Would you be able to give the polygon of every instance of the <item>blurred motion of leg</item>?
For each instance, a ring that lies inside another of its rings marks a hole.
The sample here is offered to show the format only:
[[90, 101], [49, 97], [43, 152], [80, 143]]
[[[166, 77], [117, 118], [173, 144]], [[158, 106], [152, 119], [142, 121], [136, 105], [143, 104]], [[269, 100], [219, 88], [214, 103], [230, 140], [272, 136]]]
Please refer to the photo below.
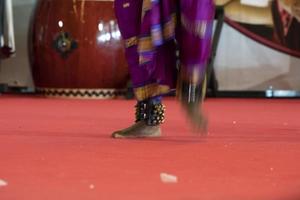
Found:
[[206, 67], [211, 50], [211, 45], [212, 31], [215, 8], [212, 0], [204, 0], [200, 1], [196, 0], [181, 0], [179, 4], [180, 20], [180, 25], [177, 37], [178, 39], [180, 51], [180, 63], [181, 61], [178, 89], [178, 96], [182, 105], [194, 127], [204, 133], [206, 132], [207, 124], [207, 120], [202, 111], [202, 102], [205, 94], [206, 84], [205, 73], [206, 75]]

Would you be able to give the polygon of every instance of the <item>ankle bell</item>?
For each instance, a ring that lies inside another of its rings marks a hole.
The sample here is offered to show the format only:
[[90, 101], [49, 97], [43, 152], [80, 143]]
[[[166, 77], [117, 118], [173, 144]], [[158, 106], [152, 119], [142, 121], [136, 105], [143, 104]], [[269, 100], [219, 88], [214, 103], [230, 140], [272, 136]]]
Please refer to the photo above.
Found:
[[147, 122], [146, 120], [147, 125], [152, 126], [156, 126], [160, 124], [164, 123], [165, 119], [165, 107], [162, 103], [159, 103], [155, 104], [149, 104], [148, 107], [148, 113]]
[[138, 102], [135, 107], [136, 108], [136, 112], [135, 114], [136, 118], [135, 122], [144, 121], [145, 121], [148, 126], [156, 126], [160, 124], [164, 123], [165, 119], [165, 106], [161, 103], [155, 103], [150, 100], [146, 101]]
[[143, 101], [139, 102], [135, 105], [136, 110], [135, 115], [136, 119], [135, 122], [140, 122], [138, 121], [146, 120], [147, 116], [147, 102]]

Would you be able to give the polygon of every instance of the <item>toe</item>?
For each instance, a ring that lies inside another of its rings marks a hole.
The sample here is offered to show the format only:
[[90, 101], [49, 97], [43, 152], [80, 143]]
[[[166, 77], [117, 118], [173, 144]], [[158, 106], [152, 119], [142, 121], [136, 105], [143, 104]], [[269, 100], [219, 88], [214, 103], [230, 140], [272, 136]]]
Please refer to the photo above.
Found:
[[118, 132], [114, 132], [111, 136], [113, 138], [122, 138], [123, 137], [120, 131], [116, 131]]

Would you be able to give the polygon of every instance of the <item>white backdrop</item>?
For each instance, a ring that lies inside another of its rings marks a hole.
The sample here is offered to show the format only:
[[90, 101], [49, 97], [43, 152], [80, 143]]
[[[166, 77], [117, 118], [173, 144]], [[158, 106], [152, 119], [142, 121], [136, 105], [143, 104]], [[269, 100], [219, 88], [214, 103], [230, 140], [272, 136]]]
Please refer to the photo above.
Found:
[[300, 59], [286, 55], [262, 45], [253, 40], [252, 40], [241, 34], [229, 26], [225, 25], [222, 34], [217, 54], [216, 67], [217, 77], [219, 81], [220, 89], [225, 90], [263, 90], [271, 86], [275, 89], [293, 89], [300, 90]]

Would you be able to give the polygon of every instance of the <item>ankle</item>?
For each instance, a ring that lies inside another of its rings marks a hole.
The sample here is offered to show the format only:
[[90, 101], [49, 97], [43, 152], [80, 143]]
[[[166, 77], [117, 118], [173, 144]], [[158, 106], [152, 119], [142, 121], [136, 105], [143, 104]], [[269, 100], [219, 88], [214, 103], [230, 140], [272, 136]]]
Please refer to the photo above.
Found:
[[161, 97], [155, 97], [157, 98], [152, 98], [147, 100], [138, 102], [135, 107], [136, 107], [136, 114], [135, 112], [136, 119], [136, 123], [140, 121], [144, 121], [146, 125], [151, 126], [158, 126], [163, 123], [164, 123], [165, 119], [165, 107], [161, 102]]

